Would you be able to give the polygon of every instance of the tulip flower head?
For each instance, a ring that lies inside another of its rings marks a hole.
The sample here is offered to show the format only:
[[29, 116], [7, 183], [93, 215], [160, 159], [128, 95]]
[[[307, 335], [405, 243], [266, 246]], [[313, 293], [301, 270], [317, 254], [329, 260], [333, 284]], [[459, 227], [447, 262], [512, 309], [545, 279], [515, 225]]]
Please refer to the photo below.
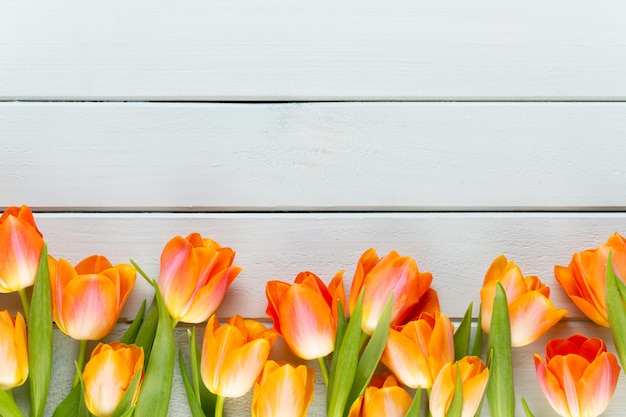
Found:
[[557, 280], [574, 304], [590, 319], [599, 325], [605, 327], [609, 327], [609, 323], [606, 304], [606, 266], [608, 259], [608, 254], [612, 249], [613, 270], [622, 281], [626, 283], [626, 240], [616, 232], [605, 244], [599, 246], [595, 249], [591, 249], [576, 253], [572, 257], [571, 261], [567, 267], [561, 266], [555, 266], [554, 271]]
[[456, 388], [457, 367], [461, 378], [462, 386], [462, 417], [473, 417], [477, 411], [481, 403], [489, 378], [489, 369], [485, 367], [480, 358], [473, 356], [467, 356], [454, 363], [446, 363], [437, 376], [433, 384], [429, 400], [429, 404], [432, 417], [445, 417], [450, 407]]
[[161, 257], [161, 264], [158, 285], [168, 310], [174, 322], [199, 323], [206, 321], [217, 309], [224, 297], [229, 286], [242, 269], [236, 266], [232, 266], [235, 254], [231, 248], [223, 248], [216, 242], [210, 239], [203, 238], [199, 233], [191, 233], [185, 238], [178, 236], [171, 239], [164, 248]]
[[550, 289], [535, 276], [523, 276], [519, 267], [512, 261], [508, 261], [504, 255], [500, 255], [492, 263], [485, 276], [483, 286], [480, 293], [481, 301], [482, 330], [489, 333], [496, 289], [496, 283], [500, 282], [505, 290], [508, 306], [511, 331], [511, 345], [515, 347], [524, 346], [533, 342], [546, 332], [568, 313], [565, 309], [557, 309], [549, 300]]
[[262, 370], [269, 356], [270, 350], [277, 337], [276, 330], [268, 329], [261, 323], [253, 320], [245, 320], [238, 315], [231, 317], [227, 324], [220, 326], [214, 314], [207, 323], [202, 347], [201, 372], [202, 379], [208, 390], [222, 397], [240, 397], [249, 392]]
[[252, 402], [252, 417], [306, 417], [308, 408], [313, 398], [314, 369], [301, 365], [296, 367], [286, 363], [280, 364], [274, 361], [267, 361], [261, 374], [255, 385]]
[[[95, 417], [107, 417], [111, 416], [136, 376], [139, 372], [139, 378], [143, 377], [144, 354], [143, 348], [132, 345], [128, 345], [117, 342], [109, 344], [99, 344], [93, 351], [90, 359], [85, 366], [83, 377], [86, 406]], [[140, 379], [135, 388], [132, 404], [137, 401], [141, 384]]]
[[338, 313], [338, 301], [345, 310], [345, 296], [342, 278], [343, 271], [335, 275], [328, 288], [319, 277], [310, 272], [302, 272], [297, 275], [294, 284], [289, 284], [279, 281], [268, 281], [266, 285], [266, 295], [268, 300], [267, 313], [273, 320], [275, 330], [282, 336], [292, 352], [302, 359], [309, 360], [325, 357], [334, 350]]
[[395, 377], [392, 375], [383, 380], [382, 385], [376, 384], [377, 378], [372, 379], [373, 383], [365, 389], [364, 395], [359, 397], [351, 406], [349, 412], [348, 417], [378, 417], [382, 416], [389, 417], [404, 417], [409, 409], [413, 400], [406, 390], [399, 385]]
[[29, 371], [27, 344], [26, 324], [23, 316], [18, 312], [15, 318], [6, 310], [1, 310], [0, 316], [0, 390], [7, 390], [21, 385], [26, 381]]
[[434, 380], [444, 365], [454, 361], [454, 343], [453, 326], [448, 317], [439, 313], [432, 315], [424, 313], [420, 319], [412, 321], [402, 326], [398, 326], [390, 329], [388, 339], [380, 361], [404, 384], [411, 389], [424, 388], [431, 388]]
[[36, 225], [30, 208], [26, 206], [19, 207], [8, 207], [0, 217], [0, 261], [0, 293], [9, 293], [21, 290], [34, 284], [35, 279], [44, 242], [41, 234]]
[[66, 260], [61, 258], [57, 261], [50, 255], [48, 259], [50, 273], [53, 317], [57, 325], [64, 333], [77, 340], [98, 340], [104, 337], [112, 330], [133, 287], [136, 279], [136, 271], [132, 266], [125, 264], [112, 265], [104, 256], [94, 255], [83, 260], [74, 267]]
[[428, 273], [420, 273], [414, 259], [408, 256], [400, 256], [397, 252], [392, 251], [382, 258], [378, 258], [375, 249], [368, 249], [359, 259], [350, 292], [349, 301], [349, 309], [352, 314], [361, 291], [364, 287], [362, 330], [369, 335], [374, 332], [386, 304], [392, 294], [394, 298], [392, 307], [391, 326], [400, 324], [418, 303], [427, 291], [432, 281], [432, 275]]
[[561, 417], [597, 417], [605, 411], [609, 404], [615, 390], [620, 371], [615, 355], [607, 351], [604, 342], [598, 338], [590, 338], [577, 334], [565, 339], [551, 339], [546, 346], [546, 363], [536, 353], [534, 357], [535, 367], [541, 388], [551, 406]]

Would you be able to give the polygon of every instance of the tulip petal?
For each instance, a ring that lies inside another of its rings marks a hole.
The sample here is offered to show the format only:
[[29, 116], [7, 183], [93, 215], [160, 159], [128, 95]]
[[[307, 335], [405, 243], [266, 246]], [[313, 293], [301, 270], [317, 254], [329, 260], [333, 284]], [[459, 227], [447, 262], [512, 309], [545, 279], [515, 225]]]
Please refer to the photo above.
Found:
[[511, 325], [511, 345], [514, 347], [524, 346], [533, 342], [555, 325], [560, 319], [564, 317], [567, 311], [562, 309], [556, 309], [552, 303], [543, 295], [536, 291], [530, 291], [509, 303], [509, 313]]
[[192, 247], [185, 239], [180, 236], [176, 236], [169, 241], [163, 250], [161, 257], [161, 264], [158, 284], [168, 310], [173, 319], [179, 321], [181, 317], [180, 312], [186, 307], [188, 302], [196, 287], [199, 271], [199, 261]]
[[91, 274], [95, 274], [100, 273], [105, 270], [114, 267], [106, 257], [99, 255], [93, 255], [89, 257], [84, 259], [75, 266], [76, 273], [80, 275]]
[[620, 369], [615, 356], [605, 351], [597, 357], [586, 369], [577, 386], [578, 402], [581, 412], [580, 416], [591, 417], [598, 416], [604, 412], [608, 406], [615, 390], [619, 376]]
[[180, 320], [187, 323], [201, 323], [207, 320], [217, 309], [223, 300], [229, 286], [242, 269], [236, 266], [232, 266], [221, 271], [210, 279], [207, 285], [202, 287], [191, 297], [188, 307], [181, 310], [181, 316]]
[[394, 329], [390, 329], [387, 343], [381, 359], [382, 363], [387, 366], [402, 383], [412, 389], [423, 388], [431, 388], [433, 379], [426, 359], [416, 343], [403, 334]]
[[560, 385], [559, 381], [547, 368], [545, 364], [536, 353], [534, 356], [535, 367], [541, 389], [551, 406], [559, 415], [564, 416], [571, 415], [565, 394]]
[[113, 350], [107, 350], [95, 356], [86, 364], [83, 376], [85, 391], [85, 398], [87, 406], [91, 413], [100, 416], [111, 416], [125, 392], [134, 374], [124, 359]]
[[366, 390], [366, 412], [364, 416], [404, 417], [412, 402], [412, 400], [408, 393], [401, 387], [388, 387], [386, 388], [369, 390], [370, 396]]
[[216, 393], [221, 396], [232, 398], [241, 397], [250, 391], [262, 368], [269, 355], [270, 349], [270, 343], [264, 339], [258, 339], [252, 341], [237, 349], [230, 351], [226, 356], [221, 366], [220, 377]]
[[7, 216], [0, 224], [0, 252], [2, 255], [0, 258], [0, 293], [7, 293], [16, 291], [33, 285], [39, 262], [43, 245], [43, 239], [36, 229], [26, 222], [19, 219], [13, 216]]

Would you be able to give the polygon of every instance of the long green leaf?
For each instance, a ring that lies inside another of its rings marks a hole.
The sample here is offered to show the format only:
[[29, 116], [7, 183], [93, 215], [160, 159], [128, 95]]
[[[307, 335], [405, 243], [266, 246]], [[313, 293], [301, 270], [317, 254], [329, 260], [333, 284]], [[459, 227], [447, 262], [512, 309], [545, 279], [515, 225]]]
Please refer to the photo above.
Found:
[[146, 306], [146, 300], [144, 299], [139, 310], [130, 326], [119, 340], [119, 342], [129, 345], [134, 343], [138, 332], [143, 322], [144, 314]]
[[129, 415], [134, 409], [133, 400], [137, 386], [141, 378], [142, 371], [140, 369], [136, 374], [121, 399], [113, 413], [112, 417], [123, 417]]
[[158, 312], [158, 323], [152, 350], [135, 410], [137, 417], [167, 417], [172, 387], [175, 350], [173, 329], [171, 319], [161, 295], [157, 283], [153, 280], [149, 280], [154, 289]]
[[343, 417], [346, 406], [349, 394], [355, 378], [357, 367], [360, 348], [363, 295], [363, 291], [361, 291], [356, 305], [353, 311], [340, 347], [337, 358], [337, 363], [332, 384], [329, 386], [329, 390], [327, 395], [331, 396], [329, 403], [327, 417]]
[[626, 292], [626, 288], [621, 280], [617, 276], [614, 271], [612, 264], [612, 249], [609, 253], [606, 270], [606, 301], [608, 317], [611, 331], [617, 352], [625, 373], [626, 371], [626, 309], [622, 292]]
[[477, 325], [471, 351], [471, 356], [481, 357], [482, 350], [483, 346], [483, 342], [482, 319], [482, 313], [480, 308], [477, 321]]
[[48, 265], [47, 246], [44, 242], [36, 277], [31, 302], [30, 322], [28, 324], [29, 374], [31, 417], [41, 417], [44, 412], [49, 386], [52, 362], [52, 313], [50, 279]]
[[76, 384], [70, 392], [56, 408], [54, 412], [52, 417], [76, 417], [78, 414], [80, 406], [80, 402], [82, 399], [82, 389], [80, 384]]
[[417, 388], [416, 390], [410, 406], [405, 415], [405, 417], [418, 417], [420, 416], [421, 408], [421, 404], [422, 390], [421, 388]]
[[182, 351], [179, 351], [179, 361], [183, 382], [187, 396], [190, 409], [193, 417], [207, 417], [204, 413], [201, 405], [199, 399], [195, 396], [194, 388], [188, 374], [184, 361]]
[[147, 367], [155, 337], [159, 320], [159, 312], [156, 300], [153, 300], [142, 322], [135, 338], [135, 345], [143, 348], [144, 352], [144, 367]]
[[384, 308], [376, 328], [367, 344], [359, 361], [353, 385], [349, 395], [347, 404], [351, 405], [359, 396], [363, 394], [373, 375], [379, 363], [388, 339], [394, 295], [392, 293]]
[[469, 354], [469, 349], [471, 333], [471, 323], [472, 317], [473, 303], [470, 303], [462, 321], [454, 334], [455, 360], [459, 360]]
[[497, 281], [488, 343], [489, 351], [493, 352], [493, 357], [491, 362], [490, 377], [487, 390], [488, 395], [488, 399], [491, 415], [495, 417], [511, 417], [515, 416], [515, 405], [514, 380], [512, 366], [512, 354], [510, 326], [506, 294], [501, 284]]
[[458, 364], [455, 364], [456, 375], [455, 380], [455, 390], [450, 405], [446, 414], [446, 417], [462, 417], [463, 405], [463, 398], [462, 381], [460, 371]]
[[[335, 344], [335, 348], [332, 355], [331, 360], [331, 365], [329, 373], [329, 382], [327, 388], [328, 391], [333, 384], [334, 378], [336, 372], [337, 364], [339, 353], [339, 347], [341, 346], [347, 327], [347, 322], [346, 318], [341, 302], [337, 299], [338, 311], [338, 320], [336, 332]], [[330, 400], [331, 396], [327, 394], [326, 399], [326, 408], [328, 408], [330, 404]]]
[[15, 402], [12, 396], [11, 396], [4, 391], [0, 389], [0, 416], [5, 417], [24, 417], [24, 415], [18, 407]]
[[534, 417], [534, 415], [530, 409], [525, 398], [523, 396], [522, 398], [522, 402], [523, 408], [525, 412], [526, 417]]

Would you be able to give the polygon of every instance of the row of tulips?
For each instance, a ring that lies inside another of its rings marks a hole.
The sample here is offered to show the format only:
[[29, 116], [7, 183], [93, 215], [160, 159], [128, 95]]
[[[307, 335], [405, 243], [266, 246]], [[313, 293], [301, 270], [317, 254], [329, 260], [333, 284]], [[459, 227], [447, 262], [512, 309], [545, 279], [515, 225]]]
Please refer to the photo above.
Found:
[[[315, 374], [312, 367], [268, 360], [273, 344], [279, 336], [296, 356], [306, 361], [317, 360], [326, 389], [326, 410], [329, 417], [390, 416], [418, 416], [423, 413], [422, 390], [426, 390], [429, 416], [470, 417], [480, 414], [486, 392], [491, 416], [515, 416], [512, 361], [513, 347], [524, 346], [538, 339], [567, 314], [549, 301], [550, 289], [535, 276], [524, 276], [517, 264], [499, 255], [488, 268], [480, 294], [481, 300], [477, 326], [472, 325], [472, 304], [457, 329], [440, 309], [437, 292], [431, 287], [433, 275], [419, 270], [414, 259], [393, 251], [380, 258], [373, 248], [360, 257], [347, 295], [344, 287], [342, 270], [327, 285], [311, 271], [298, 274], [293, 282], [273, 280], [266, 283], [267, 311], [274, 328], [236, 315], [221, 325], [214, 314], [241, 268], [233, 265], [235, 252], [195, 233], [170, 239], [162, 251], [158, 281], [149, 278], [136, 263], [113, 265], [103, 256], [93, 255], [73, 266], [69, 261], [48, 256], [46, 245], [28, 206], [8, 208], [0, 218], [0, 293], [19, 292], [24, 314], [0, 311], [0, 416], [19, 417], [24, 415], [12, 398], [12, 389], [30, 380], [30, 417], [42, 417], [47, 398], [52, 358], [52, 323], [80, 344], [75, 380], [66, 397], [55, 409], [54, 416], [167, 416], [175, 362], [174, 329], [178, 323], [206, 324], [202, 346], [199, 352], [194, 326], [189, 332], [190, 363], [186, 364], [179, 351], [179, 364], [193, 417], [223, 416], [226, 398], [241, 397], [253, 389], [251, 412], [252, 417], [305, 416], [312, 400]], [[561, 416], [598, 416], [606, 409], [616, 387], [620, 369], [617, 359], [602, 340], [577, 334], [565, 339], [553, 339], [547, 343], [545, 359], [536, 353], [534, 360], [539, 383], [553, 409]], [[624, 302], [626, 295], [626, 240], [616, 233], [602, 246], [574, 254], [570, 266], [555, 266], [555, 277], [578, 308], [600, 326], [611, 327], [620, 361], [626, 360], [626, 310]], [[154, 287], [155, 298], [148, 309], [145, 303], [120, 341], [97, 344], [86, 363], [88, 340], [101, 340], [112, 330], [139, 273]], [[524, 413], [532, 417], [532, 411], [524, 400]]]

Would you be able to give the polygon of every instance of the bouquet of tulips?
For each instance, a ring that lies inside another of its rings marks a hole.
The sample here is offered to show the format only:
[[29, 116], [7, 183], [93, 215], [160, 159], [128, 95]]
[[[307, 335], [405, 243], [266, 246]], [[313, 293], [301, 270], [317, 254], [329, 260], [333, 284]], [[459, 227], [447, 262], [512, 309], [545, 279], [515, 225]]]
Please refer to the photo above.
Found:
[[[79, 344], [75, 378], [64, 400], [55, 406], [53, 416], [159, 417], [167, 415], [176, 359], [173, 329], [180, 323], [189, 323], [189, 364], [180, 351], [178, 360], [192, 417], [223, 417], [228, 398], [240, 397], [253, 390], [250, 410], [253, 417], [305, 416], [313, 397], [315, 372], [309, 361], [316, 361], [326, 390], [326, 412], [329, 417], [395, 416], [471, 417], [481, 414], [485, 392], [492, 417], [512, 417], [516, 414], [512, 364], [513, 348], [534, 342], [568, 313], [550, 303], [550, 289], [534, 276], [524, 276], [518, 266], [503, 255], [496, 257], [484, 276], [478, 320], [474, 320], [471, 303], [457, 328], [441, 310], [431, 273], [419, 270], [414, 258], [391, 251], [380, 258], [374, 249], [366, 250], [359, 260], [347, 295], [340, 270], [328, 284], [311, 271], [300, 272], [292, 282], [273, 280], [266, 282], [267, 312], [273, 326], [235, 315], [222, 324], [214, 314], [241, 268], [233, 265], [235, 252], [197, 233], [173, 237], [163, 248], [158, 279], [149, 278], [136, 263], [112, 265], [105, 257], [96, 254], [74, 265], [64, 259], [51, 257], [29, 207], [9, 207], [0, 218], [0, 293], [19, 292], [23, 312], [0, 311], [0, 417], [24, 417], [13, 398], [12, 389], [29, 381], [30, 417], [42, 417], [47, 400], [53, 352], [52, 323]], [[539, 384], [552, 408], [561, 416], [598, 416], [606, 409], [615, 390], [620, 370], [617, 358], [600, 339], [576, 334], [564, 339], [552, 339], [546, 345], [545, 360], [535, 353], [534, 362]], [[574, 254], [569, 267], [555, 266], [556, 279], [578, 308], [599, 325], [611, 328], [620, 361], [626, 360], [626, 240], [617, 233], [596, 249]], [[146, 301], [120, 340], [99, 344], [88, 353], [88, 341], [101, 341], [113, 328], [139, 274], [153, 286], [154, 300], [147, 309]], [[272, 347], [279, 336], [301, 363], [288, 363], [269, 360]], [[205, 326], [202, 345], [196, 339], [196, 324]], [[524, 414], [532, 416], [531, 407], [523, 400]]]

